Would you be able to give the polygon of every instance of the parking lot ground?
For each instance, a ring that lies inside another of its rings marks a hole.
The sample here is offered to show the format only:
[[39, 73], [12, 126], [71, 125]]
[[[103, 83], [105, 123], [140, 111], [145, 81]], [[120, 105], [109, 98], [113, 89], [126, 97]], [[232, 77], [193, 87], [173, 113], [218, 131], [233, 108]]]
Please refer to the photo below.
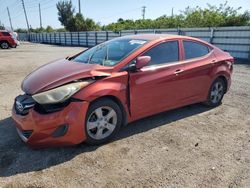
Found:
[[84, 48], [74, 47], [65, 47], [25, 43], [15, 49], [0, 50], [0, 187], [134, 187], [231, 187], [250, 187], [250, 62], [235, 63], [232, 85], [229, 92], [225, 96], [223, 104], [216, 108], [212, 109], [197, 104], [163, 113], [134, 122], [123, 128], [113, 142], [98, 147], [81, 144], [77, 146], [36, 150], [29, 149], [17, 136], [11, 116], [11, 110], [14, 98], [21, 93], [20, 84], [26, 75], [38, 67], [52, 60], [80, 52]]

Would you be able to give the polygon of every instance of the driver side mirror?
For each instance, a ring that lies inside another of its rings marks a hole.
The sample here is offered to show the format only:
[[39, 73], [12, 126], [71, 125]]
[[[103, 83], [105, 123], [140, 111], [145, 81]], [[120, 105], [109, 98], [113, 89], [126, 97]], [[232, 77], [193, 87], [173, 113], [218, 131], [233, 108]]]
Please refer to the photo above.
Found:
[[140, 69], [147, 65], [151, 60], [151, 57], [149, 56], [142, 56], [138, 57], [134, 60], [132, 64], [131, 64], [127, 67], [122, 70], [128, 71], [135, 72], [135, 71]]
[[136, 62], [135, 65], [136, 69], [140, 69], [147, 65], [151, 60], [151, 57], [149, 56], [141, 56], [136, 58]]

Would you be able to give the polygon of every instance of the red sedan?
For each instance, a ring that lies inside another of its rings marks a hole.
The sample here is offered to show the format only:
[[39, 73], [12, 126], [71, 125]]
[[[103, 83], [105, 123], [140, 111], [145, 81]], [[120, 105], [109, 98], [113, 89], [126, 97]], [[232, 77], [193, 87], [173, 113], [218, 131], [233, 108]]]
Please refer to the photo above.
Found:
[[31, 146], [36, 147], [77, 144], [84, 141], [91, 144], [99, 144], [109, 141], [119, 130], [121, 126], [138, 119], [172, 109], [195, 103], [203, 102], [212, 107], [217, 107], [230, 87], [234, 58], [227, 53], [208, 43], [198, 39], [184, 36], [153, 34], [151, 35], [138, 35], [121, 37], [101, 44], [66, 59], [57, 60], [39, 68], [27, 76], [22, 83], [23, 94], [16, 97], [12, 112], [12, 116], [16, 124], [17, 131], [24, 142]]
[[9, 47], [13, 47], [13, 48], [17, 47], [18, 43], [18, 42], [15, 38], [10, 32], [2, 30], [0, 30], [0, 48], [4, 49], [8, 49]]

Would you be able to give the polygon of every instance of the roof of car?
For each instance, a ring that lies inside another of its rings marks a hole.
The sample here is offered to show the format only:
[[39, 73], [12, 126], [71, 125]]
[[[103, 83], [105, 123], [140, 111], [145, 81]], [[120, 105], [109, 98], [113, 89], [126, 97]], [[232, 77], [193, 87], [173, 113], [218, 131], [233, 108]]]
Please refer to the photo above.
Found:
[[179, 38], [190, 38], [190, 37], [178, 35], [166, 34], [137, 34], [135, 35], [128, 35], [123, 37], [126, 38], [134, 39], [149, 40], [153, 40], [162, 39], [160, 38], [164, 39]]
[[181, 35], [165, 34], [137, 34], [135, 35], [128, 35], [121, 37], [124, 38], [138, 40], [145, 40], [152, 41], [170, 39], [185, 39], [194, 40], [208, 45], [210, 46], [212, 45], [207, 42], [203, 40], [197, 38], [186, 36]]
[[10, 33], [8, 31], [4, 30], [0, 30], [0, 32], [7, 32]]

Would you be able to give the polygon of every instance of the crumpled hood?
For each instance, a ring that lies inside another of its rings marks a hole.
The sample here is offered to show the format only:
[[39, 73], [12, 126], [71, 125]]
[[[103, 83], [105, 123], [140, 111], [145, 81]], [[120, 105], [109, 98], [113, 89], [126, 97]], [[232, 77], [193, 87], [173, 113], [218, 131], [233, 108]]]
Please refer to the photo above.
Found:
[[60, 59], [62, 60], [57, 60], [51, 63], [49, 63], [37, 69], [28, 75], [24, 80], [22, 84], [22, 90], [27, 94], [31, 94], [31, 95], [57, 87], [75, 80], [85, 78], [99, 76], [109, 76], [112, 71], [112, 67], [106, 67], [99, 65], [79, 63], [74, 62], [66, 60], [67, 59]]

